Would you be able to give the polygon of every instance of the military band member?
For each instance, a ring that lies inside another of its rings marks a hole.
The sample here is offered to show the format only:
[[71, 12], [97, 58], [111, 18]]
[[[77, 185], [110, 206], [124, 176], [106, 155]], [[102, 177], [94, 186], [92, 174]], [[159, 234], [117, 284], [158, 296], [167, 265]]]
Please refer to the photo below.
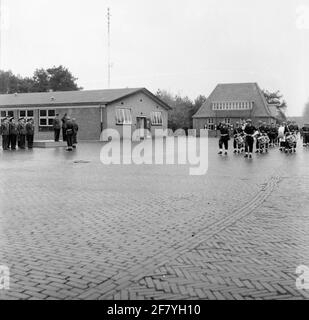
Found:
[[309, 145], [309, 124], [305, 124], [301, 131], [302, 131], [303, 142], [303, 146], [306, 147], [308, 147]]
[[[259, 121], [259, 125], [257, 129], [260, 135], [264, 135], [267, 134], [267, 127], [265, 122]], [[261, 147], [258, 139], [256, 139], [256, 151], [255, 151], [256, 153], [261, 152]], [[266, 148], [267, 150], [267, 147]]]
[[239, 122], [236, 122], [236, 125], [233, 132], [234, 137], [234, 141], [233, 143], [234, 151], [232, 152], [237, 153], [237, 148], [238, 148], [236, 140], [236, 137], [243, 134], [243, 130], [241, 124], [240, 126]]
[[78, 124], [76, 123], [76, 119], [74, 118], [72, 119], [73, 127], [73, 148], [76, 148], [77, 146], [77, 136], [79, 128]]
[[26, 141], [26, 125], [24, 117], [19, 119], [18, 128], [18, 145], [20, 149], [25, 149]]
[[228, 142], [230, 138], [229, 131], [229, 127], [228, 125], [224, 123], [220, 123], [218, 127], [216, 129], [220, 131], [219, 148], [220, 149], [218, 154], [221, 155], [223, 154], [223, 145], [225, 149], [225, 150], [224, 154], [227, 155], [228, 153]]
[[270, 146], [275, 146], [276, 141], [278, 136], [278, 130], [274, 123], [271, 123], [271, 125], [269, 129], [268, 134], [270, 141]]
[[245, 158], [252, 158], [253, 149], [254, 141], [255, 136], [258, 134], [258, 130], [252, 125], [252, 120], [250, 119], [248, 119], [244, 128], [245, 140], [245, 149], [246, 155], [245, 153]]
[[61, 127], [61, 120], [59, 118], [59, 114], [56, 114], [56, 116], [53, 120], [54, 137], [54, 141], [57, 142], [59, 142]]
[[26, 125], [26, 138], [28, 146], [28, 149], [32, 149], [33, 147], [34, 134], [35, 130], [34, 123], [33, 119], [28, 119]]
[[13, 117], [10, 122], [10, 144], [11, 150], [16, 150], [16, 147], [18, 135], [18, 124], [17, 124], [15, 119]]
[[4, 151], [8, 150], [9, 134], [10, 132], [9, 127], [9, 123], [7, 118], [4, 118], [2, 124], [1, 122], [1, 127], [2, 143], [2, 147]]

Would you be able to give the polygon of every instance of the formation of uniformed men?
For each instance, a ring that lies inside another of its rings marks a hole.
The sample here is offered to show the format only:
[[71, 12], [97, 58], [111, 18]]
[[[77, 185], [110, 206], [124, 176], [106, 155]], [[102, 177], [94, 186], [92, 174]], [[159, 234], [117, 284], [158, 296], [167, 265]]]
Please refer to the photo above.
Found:
[[[252, 158], [253, 150], [255, 141], [256, 153], [268, 152], [269, 147], [273, 147], [279, 144], [280, 148], [280, 151], [291, 152], [296, 152], [297, 142], [297, 136], [300, 131], [295, 121], [292, 122], [288, 121], [280, 126], [273, 123], [267, 126], [266, 122], [259, 121], [257, 128], [251, 124], [253, 120], [249, 119], [244, 122], [240, 123], [238, 121], [234, 127], [226, 123], [220, 123], [217, 128], [220, 132], [219, 147], [219, 155], [228, 154], [228, 146], [231, 134], [231, 129], [232, 129], [234, 140], [233, 145], [235, 154], [245, 152], [245, 158]], [[302, 129], [304, 141], [304, 145], [309, 146], [309, 126]], [[225, 150], [223, 151], [223, 146]]]
[[[13, 118], [4, 118], [1, 123], [0, 130], [0, 135], [2, 135], [2, 147], [4, 151], [11, 150], [16, 150], [18, 145], [18, 149], [32, 149], [33, 145], [35, 129], [34, 121], [32, 118], [27, 120], [27, 122], [25, 118], [21, 118], [17, 121]], [[57, 142], [60, 138], [61, 127], [63, 131], [63, 141], [66, 141], [68, 146], [67, 150], [71, 151], [77, 147], [77, 134], [79, 128], [75, 118], [72, 119], [66, 115], [60, 120], [58, 113], [53, 121], [54, 136], [54, 140]]]
[[75, 118], [71, 119], [66, 113], [60, 120], [59, 115], [60, 114], [56, 114], [56, 116], [53, 121], [54, 135], [55, 142], [58, 142], [60, 137], [60, 132], [62, 128], [63, 141], [67, 141], [67, 150], [69, 151], [73, 151], [77, 146], [77, 136], [78, 130], [79, 128]]
[[33, 140], [35, 128], [34, 127], [34, 123], [33, 119], [28, 119], [27, 122], [24, 118], [20, 118], [17, 122], [13, 117], [11, 118], [4, 118], [1, 124], [0, 131], [1, 136], [2, 134], [2, 147], [4, 151], [11, 150], [16, 150], [17, 145], [19, 149], [26, 149], [26, 142], [29, 149], [33, 149]]

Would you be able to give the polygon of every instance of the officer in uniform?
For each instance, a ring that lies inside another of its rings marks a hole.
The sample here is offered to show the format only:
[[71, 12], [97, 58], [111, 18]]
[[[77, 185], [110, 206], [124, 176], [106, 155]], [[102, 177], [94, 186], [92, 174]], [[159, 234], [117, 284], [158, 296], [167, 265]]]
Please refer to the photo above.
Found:
[[2, 143], [2, 147], [4, 151], [8, 150], [9, 134], [10, 132], [9, 127], [9, 123], [7, 118], [4, 118], [2, 124], [1, 122], [1, 127]]
[[78, 124], [76, 123], [76, 119], [74, 118], [72, 119], [73, 127], [73, 148], [76, 148], [77, 146], [77, 135], [79, 128]]
[[73, 151], [73, 142], [74, 126], [72, 121], [69, 116], [66, 122], [66, 131], [67, 147], [68, 145], [67, 151]]
[[18, 125], [13, 117], [12, 119], [11, 117], [10, 126], [10, 142], [11, 150], [16, 150], [16, 145], [18, 137]]
[[245, 147], [245, 158], [252, 158], [253, 149], [254, 141], [254, 137], [258, 134], [258, 130], [252, 125], [252, 120], [250, 119], [248, 119], [244, 128], [245, 140], [246, 140]]
[[62, 117], [61, 122], [62, 120], [62, 127], [63, 141], [67, 141], [66, 130], [67, 130], [66, 125], [67, 119], [68, 121], [67, 113], [64, 113], [66, 114]]
[[223, 145], [225, 149], [225, 153], [224, 153], [226, 156], [228, 153], [228, 142], [230, 138], [229, 132], [229, 128], [227, 124], [223, 123], [220, 123], [218, 127], [217, 126], [217, 130], [219, 130], [221, 135], [219, 141], [219, 149], [220, 149], [218, 154], [221, 155], [223, 154], [223, 147]]
[[25, 149], [26, 139], [26, 125], [24, 117], [19, 119], [18, 128], [18, 145], [20, 149]]
[[28, 149], [32, 149], [33, 147], [34, 134], [35, 130], [34, 123], [33, 119], [28, 119], [26, 125], [26, 138], [28, 146]]
[[56, 114], [56, 116], [53, 121], [54, 137], [54, 141], [57, 142], [59, 141], [60, 134], [61, 128], [61, 120], [59, 118], [59, 114]]

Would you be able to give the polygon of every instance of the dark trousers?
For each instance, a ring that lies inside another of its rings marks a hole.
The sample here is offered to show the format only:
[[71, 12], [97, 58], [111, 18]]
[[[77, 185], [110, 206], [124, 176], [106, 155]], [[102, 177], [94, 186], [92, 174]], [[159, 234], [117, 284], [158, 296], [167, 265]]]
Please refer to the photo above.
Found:
[[246, 137], [245, 152], [248, 153], [248, 152], [251, 153], [253, 152], [254, 138], [250, 136], [248, 136]]
[[19, 135], [18, 145], [20, 147], [18, 148], [25, 149], [26, 137], [25, 135]]
[[62, 128], [63, 141], [67, 141], [66, 129], [64, 128]]
[[12, 150], [15, 150], [16, 148], [17, 139], [17, 135], [11, 134], [10, 137], [10, 145]]
[[33, 147], [33, 144], [34, 136], [32, 135], [27, 135], [26, 137], [29, 150], [30, 149], [34, 148]]
[[305, 144], [309, 143], [309, 133], [304, 133], [303, 136], [303, 143]]
[[9, 134], [7, 137], [7, 148], [10, 149], [11, 143], [11, 137]]
[[54, 138], [55, 142], [58, 142], [60, 137], [60, 129], [54, 129]]
[[2, 135], [2, 146], [3, 150], [8, 150], [8, 148], [9, 136], [7, 135]]
[[227, 149], [228, 151], [228, 144], [229, 138], [227, 137], [221, 137], [219, 141], [219, 148], [221, 149], [223, 148], [223, 144], [226, 151]]
[[66, 139], [67, 137], [67, 143], [68, 149], [72, 149], [73, 145], [73, 135], [71, 134], [69, 135], [67, 135]]
[[77, 144], [77, 133], [73, 133], [73, 146], [76, 146]]

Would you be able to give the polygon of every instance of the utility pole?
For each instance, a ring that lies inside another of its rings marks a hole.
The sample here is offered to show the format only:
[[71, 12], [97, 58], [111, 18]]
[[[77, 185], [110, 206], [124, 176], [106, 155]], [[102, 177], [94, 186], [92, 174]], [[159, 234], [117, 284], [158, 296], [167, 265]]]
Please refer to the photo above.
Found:
[[110, 34], [111, 16], [110, 12], [110, 8], [108, 8], [107, 11], [108, 29], [108, 88], [110, 88], [111, 82], [111, 47]]

